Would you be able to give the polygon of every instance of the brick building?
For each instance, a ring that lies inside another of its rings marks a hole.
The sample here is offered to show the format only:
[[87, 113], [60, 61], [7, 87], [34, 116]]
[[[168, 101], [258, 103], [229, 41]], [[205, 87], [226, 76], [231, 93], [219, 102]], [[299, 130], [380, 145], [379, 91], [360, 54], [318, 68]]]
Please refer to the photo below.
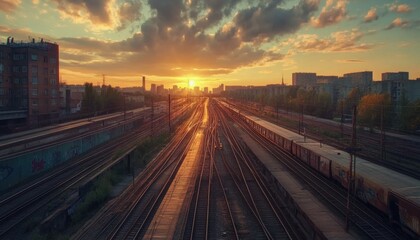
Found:
[[13, 38], [9, 37], [6, 43], [0, 44], [0, 126], [26, 125], [35, 126], [46, 125], [58, 120], [60, 107], [59, 84], [59, 47], [57, 44], [44, 41], [42, 39], [36, 43], [34, 38], [31, 42], [15, 42]]

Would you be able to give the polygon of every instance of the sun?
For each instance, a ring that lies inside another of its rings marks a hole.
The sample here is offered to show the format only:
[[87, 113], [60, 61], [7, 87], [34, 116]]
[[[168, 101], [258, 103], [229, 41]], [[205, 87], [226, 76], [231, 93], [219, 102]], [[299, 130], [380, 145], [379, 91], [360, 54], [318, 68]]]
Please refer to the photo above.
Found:
[[195, 81], [191, 79], [188, 81], [188, 84], [189, 88], [193, 88], [195, 85]]

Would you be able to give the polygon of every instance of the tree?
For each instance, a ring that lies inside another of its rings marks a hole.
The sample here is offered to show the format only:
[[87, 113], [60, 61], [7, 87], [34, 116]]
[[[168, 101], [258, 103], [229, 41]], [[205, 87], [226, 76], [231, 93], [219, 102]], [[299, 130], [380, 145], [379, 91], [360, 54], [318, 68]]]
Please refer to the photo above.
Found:
[[420, 100], [416, 100], [416, 101], [410, 103], [404, 106], [400, 106], [402, 107], [401, 122], [401, 126], [403, 130], [413, 131], [417, 131], [420, 130]]
[[82, 106], [81, 111], [84, 113], [94, 113], [99, 110], [98, 105], [99, 101], [99, 97], [97, 93], [94, 88], [92, 83], [86, 83], [84, 84], [85, 88], [85, 92], [83, 96], [82, 102]]
[[388, 125], [391, 119], [390, 114], [392, 108], [390, 96], [387, 94], [369, 94], [362, 97], [359, 103], [358, 108], [358, 116], [359, 122], [371, 128], [381, 126], [381, 115], [384, 125]]
[[[360, 100], [361, 100], [362, 95], [359, 89], [360, 88], [353, 88], [344, 100], [343, 103], [343, 112], [346, 114], [351, 114], [352, 112], [353, 107], [358, 105]], [[337, 112], [339, 112], [341, 115], [341, 105], [338, 105], [337, 108], [339, 108]]]

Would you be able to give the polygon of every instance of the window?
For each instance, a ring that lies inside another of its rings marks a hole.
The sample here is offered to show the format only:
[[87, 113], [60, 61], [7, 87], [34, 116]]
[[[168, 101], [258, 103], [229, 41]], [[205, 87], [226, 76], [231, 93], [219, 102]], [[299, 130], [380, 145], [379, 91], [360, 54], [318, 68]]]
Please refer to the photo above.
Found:
[[23, 84], [27, 84], [28, 82], [27, 77], [23, 77], [22, 79], [21, 77], [21, 83]]
[[47, 77], [44, 77], [44, 80], [45, 84], [48, 84], [49, 82]]
[[22, 72], [26, 73], [27, 71], [27, 66], [22, 66]]
[[31, 67], [32, 74], [37, 74], [38, 72], [38, 66], [34, 65]]
[[14, 84], [19, 84], [20, 80], [19, 78], [15, 77], [13, 81]]
[[57, 62], [56, 59], [57, 58], [50, 58], [50, 62], [51, 64], [55, 64]]
[[55, 78], [51, 78], [50, 80], [50, 84], [53, 85], [57, 84], [56, 83], [56, 79]]
[[[37, 99], [33, 99], [32, 101], [32, 105], [35, 106], [39, 105], [38, 104], [38, 100]], [[33, 114], [38, 114], [38, 111], [33, 111]]]
[[13, 72], [15, 73], [19, 72], [19, 66], [13, 66]]
[[43, 62], [46, 63], [48, 63], [48, 57], [46, 56], [43, 57]]
[[4, 95], [4, 89], [2, 88], [0, 88], [0, 96]]
[[33, 76], [32, 79], [32, 84], [38, 84], [38, 80], [37, 76]]
[[51, 70], [51, 74], [56, 74], [57, 72], [55, 67], [52, 67]]
[[19, 55], [21, 54], [13, 54], [13, 60], [15, 61], [20, 60], [20, 56]]
[[4, 67], [2, 63], [0, 63], [0, 74], [3, 73], [4, 69]]
[[51, 100], [51, 105], [55, 106], [56, 104], [56, 100], [54, 99]]
[[4, 75], [0, 74], [0, 85], [3, 81], [3, 76]]
[[44, 74], [48, 74], [48, 68], [43, 68], [43, 70]]
[[54, 89], [52, 89], [51, 92], [51, 96], [55, 97], [57, 94], [56, 90]]
[[48, 89], [44, 89], [44, 95], [47, 96], [48, 96]]
[[38, 94], [38, 89], [32, 89], [32, 96], [37, 96]]
[[36, 54], [31, 54], [31, 60], [33, 61], [37, 61], [38, 59], [38, 55]]

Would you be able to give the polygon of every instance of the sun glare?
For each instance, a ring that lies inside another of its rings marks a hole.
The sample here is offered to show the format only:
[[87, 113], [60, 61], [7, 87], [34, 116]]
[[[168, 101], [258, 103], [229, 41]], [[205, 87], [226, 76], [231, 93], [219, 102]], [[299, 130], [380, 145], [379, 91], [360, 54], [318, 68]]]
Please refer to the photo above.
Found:
[[193, 88], [195, 85], [195, 81], [191, 79], [190, 79], [188, 83], [189, 88]]

